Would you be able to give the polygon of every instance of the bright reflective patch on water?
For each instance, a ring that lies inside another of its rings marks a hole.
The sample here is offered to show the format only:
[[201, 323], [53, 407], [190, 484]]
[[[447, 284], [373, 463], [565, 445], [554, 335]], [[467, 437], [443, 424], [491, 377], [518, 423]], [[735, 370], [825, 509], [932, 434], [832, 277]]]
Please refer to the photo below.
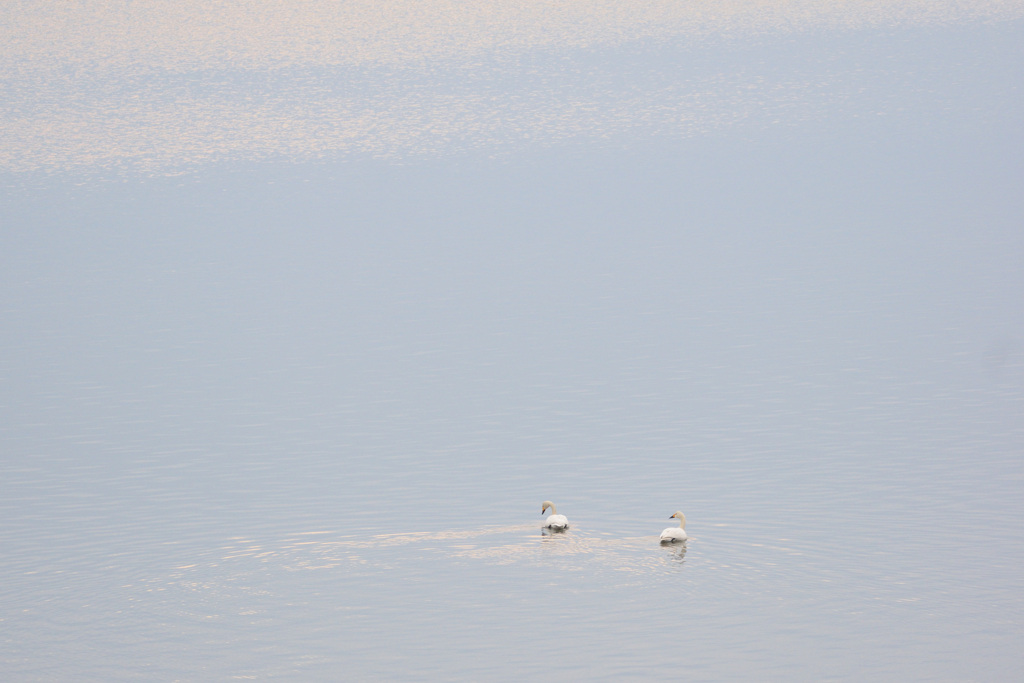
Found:
[[[735, 129], [736, 133], [827, 119], [893, 117], [914, 109], [916, 125], [933, 125], [927, 112], [966, 108], [985, 125], [994, 125], [1014, 96], [998, 88], [980, 89], [971, 76], [980, 68], [1001, 67], [1006, 28], [1024, 16], [1020, 0], [986, 0], [967, 3], [944, 0], [838, 0], [826, 2], [700, 0], [532, 2], [306, 2], [298, 9], [276, 2], [166, 2], [146, 0], [125, 11], [121, 3], [105, 1], [57, 8], [35, 3], [10, 4], [0, 10], [0, 169], [87, 174], [164, 174], [194, 170], [217, 162], [386, 158], [403, 161], [472, 154], [507, 156], [526, 148], [584, 145], [619, 149], [650, 138], [672, 142]], [[960, 46], [962, 26], [996, 26], [995, 38]]]

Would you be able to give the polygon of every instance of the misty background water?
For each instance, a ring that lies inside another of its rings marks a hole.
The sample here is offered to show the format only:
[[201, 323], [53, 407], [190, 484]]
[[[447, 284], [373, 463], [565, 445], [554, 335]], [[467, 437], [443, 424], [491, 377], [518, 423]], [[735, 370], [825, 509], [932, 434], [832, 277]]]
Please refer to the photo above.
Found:
[[[59, 82], [41, 53], [7, 61], [0, 276], [0, 577], [0, 668], [8, 680], [439, 679], [1018, 680], [1021, 675], [1024, 538], [1024, 307], [1020, 19], [819, 28], [764, 39], [707, 44], [685, 36], [552, 52], [536, 48], [489, 62], [365, 66], [316, 64], [260, 70], [237, 53], [238, 69], [151, 70], [142, 56]], [[329, 81], [383, 112], [375, 128], [348, 127]], [[270, 107], [321, 107], [322, 117], [237, 119], [257, 92]], [[573, 526], [565, 535], [541, 536], [540, 502], [551, 498]], [[677, 508], [687, 514], [688, 544], [661, 548], [656, 537]], [[140, 99], [184, 113], [178, 140], [165, 119], [127, 105]], [[462, 114], [434, 120], [439, 100]]]

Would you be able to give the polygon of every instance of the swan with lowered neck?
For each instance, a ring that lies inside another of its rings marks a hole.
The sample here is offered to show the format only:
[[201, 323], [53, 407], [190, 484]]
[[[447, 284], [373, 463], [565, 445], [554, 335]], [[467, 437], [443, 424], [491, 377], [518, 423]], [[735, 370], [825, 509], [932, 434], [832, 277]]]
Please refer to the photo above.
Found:
[[676, 511], [669, 519], [678, 518], [680, 521], [679, 528], [671, 527], [667, 528], [661, 533], [660, 540], [663, 543], [680, 542], [688, 539], [685, 529], [686, 520], [685, 516], [682, 512]]
[[562, 530], [567, 529], [569, 525], [567, 519], [564, 515], [558, 514], [554, 504], [549, 501], [542, 502], [542, 516], [550, 507], [551, 515], [544, 521], [544, 527], [554, 530]]

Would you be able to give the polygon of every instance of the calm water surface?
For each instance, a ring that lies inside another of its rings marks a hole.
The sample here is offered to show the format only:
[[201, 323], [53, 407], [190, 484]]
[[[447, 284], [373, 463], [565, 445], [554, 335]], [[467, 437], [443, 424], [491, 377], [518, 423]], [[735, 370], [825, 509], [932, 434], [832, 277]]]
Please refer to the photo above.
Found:
[[[643, 43], [541, 57], [532, 71], [500, 61], [484, 90], [537, 99], [520, 111], [523, 136], [485, 127], [486, 111], [452, 67], [426, 82], [418, 67], [394, 66], [412, 80], [372, 94], [393, 114], [387, 134], [424, 131], [407, 110], [414, 82], [463, 104], [437, 138], [391, 137], [377, 160], [328, 136], [333, 156], [320, 160], [213, 107], [203, 116], [251, 143], [244, 154], [225, 153], [212, 133], [142, 137], [152, 156], [105, 145], [111, 89], [49, 84], [94, 99], [81, 133], [4, 158], [0, 275], [0, 665], [5, 680], [495, 680], [544, 679], [827, 680], [1020, 680], [1024, 639], [1024, 233], [1021, 229], [1020, 24], [1010, 21], [793, 34], [752, 46]], [[3, 80], [21, 125], [54, 131], [80, 115], [66, 104], [44, 120], [19, 75], [54, 68], [26, 47], [29, 58]], [[634, 120], [551, 114], [569, 87], [643, 113]], [[301, 87], [238, 57], [251, 81], [234, 77], [228, 99]], [[709, 98], [688, 109], [659, 87], [679, 80], [682, 59]], [[676, 509], [687, 513], [689, 542], [663, 548], [656, 538]], [[551, 498], [573, 525], [565, 534], [542, 535], [540, 503]], [[177, 93], [183, 78], [180, 64], [144, 86]], [[668, 111], [686, 113], [685, 135], [666, 134]], [[117, 75], [122, 63], [101, 73], [130, 91], [143, 81]], [[310, 106], [338, 107], [332, 95], [312, 88]], [[199, 71], [196, 93], [214, 87], [213, 71]], [[775, 84], [750, 97], [744, 81]]]

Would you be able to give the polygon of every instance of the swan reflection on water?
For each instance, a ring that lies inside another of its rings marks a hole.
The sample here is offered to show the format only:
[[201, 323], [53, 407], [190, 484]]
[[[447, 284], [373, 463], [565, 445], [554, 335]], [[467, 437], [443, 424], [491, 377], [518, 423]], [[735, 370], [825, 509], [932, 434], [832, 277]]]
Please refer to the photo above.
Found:
[[662, 547], [665, 551], [667, 557], [674, 561], [681, 563], [685, 562], [685, 557], [687, 550], [687, 544], [685, 540], [681, 542], [671, 543], [662, 543]]

